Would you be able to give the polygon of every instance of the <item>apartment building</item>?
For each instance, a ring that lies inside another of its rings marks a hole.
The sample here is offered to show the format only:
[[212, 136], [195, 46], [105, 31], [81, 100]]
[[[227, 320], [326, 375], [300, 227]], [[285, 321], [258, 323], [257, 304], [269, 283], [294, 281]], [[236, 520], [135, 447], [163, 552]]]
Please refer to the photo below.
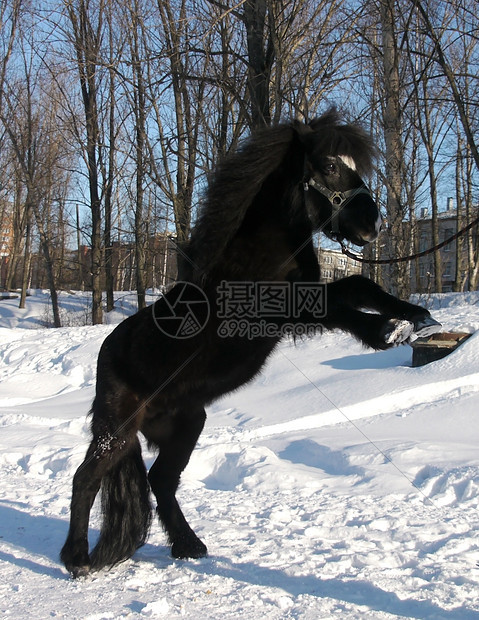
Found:
[[362, 270], [361, 263], [345, 255], [339, 250], [320, 247], [318, 249], [318, 261], [320, 266], [321, 280], [326, 283], [356, 274], [361, 274]]

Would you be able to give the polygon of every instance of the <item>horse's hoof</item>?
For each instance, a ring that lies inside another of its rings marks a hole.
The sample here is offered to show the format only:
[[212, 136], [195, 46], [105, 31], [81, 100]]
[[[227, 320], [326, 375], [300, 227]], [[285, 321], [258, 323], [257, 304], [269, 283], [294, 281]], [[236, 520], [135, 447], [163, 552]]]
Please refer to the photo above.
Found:
[[70, 567], [69, 571], [71, 575], [74, 579], [83, 578], [88, 576], [90, 572], [90, 566], [86, 565], [84, 566], [80, 566]]
[[390, 346], [401, 344], [408, 340], [414, 332], [414, 324], [411, 322], [406, 320], [390, 319], [387, 324], [387, 328], [384, 337], [384, 341]]
[[171, 551], [172, 556], [177, 559], [198, 559], [207, 556], [207, 548], [201, 540], [195, 537], [195, 539], [186, 539], [177, 541], [172, 544]]
[[65, 565], [66, 569], [73, 579], [83, 578], [89, 575], [91, 568], [89, 564], [82, 564], [84, 565], [70, 563], [66, 562]]
[[414, 336], [417, 338], [423, 338], [431, 335], [440, 331], [442, 327], [441, 323], [437, 321], [430, 316], [414, 321]]
[[60, 558], [68, 572], [69, 572], [74, 579], [87, 576], [89, 574], [91, 566], [90, 558], [86, 550], [78, 550], [78, 546], [71, 544], [68, 538], [60, 554]]

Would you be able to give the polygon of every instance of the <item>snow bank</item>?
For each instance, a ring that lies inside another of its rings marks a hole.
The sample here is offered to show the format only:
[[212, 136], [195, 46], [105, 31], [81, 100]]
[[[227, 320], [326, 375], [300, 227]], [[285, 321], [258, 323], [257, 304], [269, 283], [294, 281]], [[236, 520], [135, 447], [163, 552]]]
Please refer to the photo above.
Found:
[[[57, 558], [67, 532], [72, 475], [83, 458], [89, 439], [87, 414], [93, 395], [97, 351], [113, 325], [67, 327], [57, 330], [41, 328], [48, 296], [39, 291], [27, 299], [27, 310], [18, 311], [15, 300], [0, 301], [0, 612], [3, 618], [60, 617], [96, 620], [111, 618], [297, 618], [313, 620], [341, 615], [346, 618], [479, 618], [479, 452], [479, 392], [478, 333], [447, 358], [420, 368], [411, 368], [412, 351], [407, 345], [382, 353], [365, 350], [343, 333], [331, 334], [295, 346], [285, 341], [254, 383], [214, 404], [208, 412], [208, 423], [183, 477], [179, 499], [192, 526], [208, 545], [210, 556], [198, 561], [173, 561], [160, 526], [154, 524], [148, 543], [130, 560], [112, 570], [77, 581], [70, 580]], [[479, 296], [475, 294], [448, 295], [433, 300], [434, 315], [449, 330], [476, 332], [479, 327]], [[84, 295], [61, 295], [67, 314], [84, 313]], [[99, 524], [95, 508], [90, 538], [97, 536]], [[144, 449], [145, 460], [150, 466], [155, 455]]]

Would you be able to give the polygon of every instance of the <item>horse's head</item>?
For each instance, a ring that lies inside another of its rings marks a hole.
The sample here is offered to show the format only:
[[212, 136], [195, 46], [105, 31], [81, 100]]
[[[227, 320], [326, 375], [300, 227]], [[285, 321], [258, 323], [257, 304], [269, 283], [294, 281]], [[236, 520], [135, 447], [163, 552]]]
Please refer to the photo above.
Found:
[[349, 156], [343, 155], [325, 155], [317, 158], [313, 164], [309, 158], [304, 184], [308, 213], [315, 229], [320, 229], [328, 236], [336, 240], [346, 239], [357, 245], [362, 246], [376, 239], [381, 228], [382, 220], [379, 210], [369, 191], [356, 169], [355, 161]]
[[368, 173], [371, 168], [374, 149], [368, 136], [357, 126], [339, 124], [337, 112], [332, 111], [306, 125], [302, 125], [298, 132], [305, 149], [304, 177], [303, 182], [307, 212], [315, 230], [320, 230], [332, 239], [339, 240], [345, 239], [357, 245], [362, 246], [376, 239], [381, 228], [382, 220], [378, 207], [360, 175]]

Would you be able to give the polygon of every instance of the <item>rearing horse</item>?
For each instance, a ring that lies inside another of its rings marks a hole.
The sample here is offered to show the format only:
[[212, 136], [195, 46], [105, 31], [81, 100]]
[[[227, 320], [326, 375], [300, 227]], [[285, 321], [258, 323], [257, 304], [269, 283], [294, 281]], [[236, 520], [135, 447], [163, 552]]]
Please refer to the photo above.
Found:
[[[157, 513], [170, 542], [172, 555], [177, 558], [205, 557], [207, 548], [188, 525], [174, 494], [206, 420], [205, 406], [254, 378], [285, 332], [299, 325], [312, 324], [327, 330], [339, 327], [372, 348], [384, 349], [404, 341], [413, 333], [436, 331], [438, 325], [424, 308], [394, 298], [365, 277], [355, 276], [325, 285], [321, 318], [314, 303], [269, 316], [269, 333], [254, 332], [257, 316], [242, 312], [243, 333], [220, 333], [223, 325], [218, 293], [237, 283], [250, 293], [247, 302], [258, 302], [261, 285], [278, 286], [285, 293], [320, 283], [320, 272], [312, 239], [315, 230], [362, 246], [376, 238], [381, 226], [380, 212], [361, 177], [371, 171], [374, 148], [368, 136], [357, 126], [342, 123], [333, 109], [310, 123], [283, 124], [254, 133], [241, 149], [227, 157], [212, 175], [198, 220], [188, 245], [181, 252], [180, 281], [154, 304], [122, 322], [103, 342], [98, 359], [96, 393], [91, 412], [92, 440], [84, 461], [74, 475], [70, 529], [60, 557], [74, 578], [127, 559], [146, 541], [151, 520], [150, 489], [157, 500]], [[90, 554], [88, 547], [88, 526], [91, 507], [101, 486], [103, 520], [99, 541]], [[137, 433], [141, 431], [151, 447], [159, 449], [158, 457], [147, 474]]]

